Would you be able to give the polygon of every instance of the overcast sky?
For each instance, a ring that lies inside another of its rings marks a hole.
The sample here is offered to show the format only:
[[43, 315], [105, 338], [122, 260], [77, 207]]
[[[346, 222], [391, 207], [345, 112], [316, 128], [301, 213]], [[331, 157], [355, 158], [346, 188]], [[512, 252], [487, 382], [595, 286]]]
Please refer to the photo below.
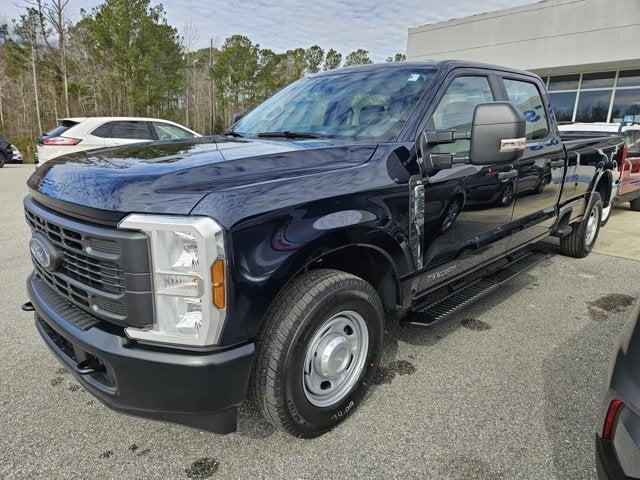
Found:
[[[381, 61], [397, 52], [406, 52], [407, 27], [456, 18], [534, 2], [530, 0], [399, 0], [380, 2], [368, 0], [319, 0], [312, 2], [289, 0], [166, 0], [161, 2], [165, 7], [168, 21], [184, 35], [190, 24], [196, 40], [192, 43], [195, 48], [207, 46], [211, 37], [218, 44], [222, 43], [225, 37], [235, 33], [245, 34], [253, 41], [264, 47], [279, 51], [302, 46], [307, 47], [316, 43], [326, 49], [335, 48], [345, 54], [357, 48], [369, 49], [374, 60]], [[0, 19], [8, 20], [21, 12], [21, 0], [0, 0]], [[102, 2], [96, 0], [69, 0], [69, 14], [75, 20], [81, 7], [89, 10]], [[152, 5], [159, 2], [152, 0]]]

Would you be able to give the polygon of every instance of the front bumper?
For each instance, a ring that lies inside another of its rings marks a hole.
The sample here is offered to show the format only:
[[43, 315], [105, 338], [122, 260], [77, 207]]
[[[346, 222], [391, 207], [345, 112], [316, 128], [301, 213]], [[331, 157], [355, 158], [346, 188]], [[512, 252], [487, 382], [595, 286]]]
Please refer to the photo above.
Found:
[[[27, 282], [28, 293], [34, 308], [36, 328], [49, 348], [82, 385], [101, 401], [114, 410], [137, 416], [182, 424], [217, 433], [227, 433], [237, 430], [237, 407], [245, 398], [255, 348], [252, 343], [228, 350], [202, 353], [163, 348], [146, 347], [130, 340], [123, 334], [123, 329], [98, 320], [66, 301], [37, 276], [31, 275]], [[82, 369], [77, 365], [82, 362], [98, 368]]]

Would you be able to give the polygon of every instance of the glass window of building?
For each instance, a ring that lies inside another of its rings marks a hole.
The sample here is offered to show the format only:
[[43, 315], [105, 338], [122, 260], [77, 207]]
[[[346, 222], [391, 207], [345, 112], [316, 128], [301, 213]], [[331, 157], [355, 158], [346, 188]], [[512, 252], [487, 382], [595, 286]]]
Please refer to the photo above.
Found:
[[614, 86], [615, 76], [615, 72], [599, 72], [597, 73], [593, 73], [583, 74], [581, 89], [602, 88], [611, 88]]
[[634, 122], [640, 122], [640, 88], [635, 89], [619, 89], [616, 91], [611, 114], [611, 122], [619, 122], [623, 121], [625, 116], [634, 116]]
[[640, 86], [640, 70], [630, 70], [626, 71], [620, 71], [618, 80], [617, 85], [619, 87], [625, 87]]
[[564, 123], [572, 122], [577, 92], [557, 92], [555, 93], [549, 93], [550, 97], [551, 103], [557, 122]]
[[579, 97], [575, 120], [577, 122], [607, 122], [607, 120], [612, 92], [612, 90], [594, 90], [592, 91], [581, 91]]
[[580, 76], [578, 73], [574, 75], [551, 76], [549, 83], [549, 91], [568, 90], [578, 89]]

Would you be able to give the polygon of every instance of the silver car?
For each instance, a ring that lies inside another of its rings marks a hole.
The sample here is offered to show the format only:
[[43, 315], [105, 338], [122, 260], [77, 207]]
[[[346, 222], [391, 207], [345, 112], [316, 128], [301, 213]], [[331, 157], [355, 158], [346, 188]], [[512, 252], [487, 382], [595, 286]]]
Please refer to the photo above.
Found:
[[596, 434], [596, 462], [600, 479], [640, 479], [640, 303], [639, 301], [627, 325], [610, 374], [609, 388], [604, 400], [602, 429]]

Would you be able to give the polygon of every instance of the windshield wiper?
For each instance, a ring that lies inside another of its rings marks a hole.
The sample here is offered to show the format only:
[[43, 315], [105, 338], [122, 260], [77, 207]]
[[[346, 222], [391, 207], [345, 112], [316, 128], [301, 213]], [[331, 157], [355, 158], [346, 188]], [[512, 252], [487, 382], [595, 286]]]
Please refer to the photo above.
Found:
[[223, 135], [227, 136], [231, 136], [237, 138], [243, 138], [244, 136], [244, 135], [238, 132], [231, 130], [227, 130], [229, 131], [223, 132]]
[[322, 134], [306, 132], [286, 131], [276, 131], [272, 132], [262, 132], [257, 134], [257, 137], [266, 138], [286, 138], [290, 139], [301, 138], [308, 138], [312, 139], [317, 138], [321, 138], [324, 136]]

